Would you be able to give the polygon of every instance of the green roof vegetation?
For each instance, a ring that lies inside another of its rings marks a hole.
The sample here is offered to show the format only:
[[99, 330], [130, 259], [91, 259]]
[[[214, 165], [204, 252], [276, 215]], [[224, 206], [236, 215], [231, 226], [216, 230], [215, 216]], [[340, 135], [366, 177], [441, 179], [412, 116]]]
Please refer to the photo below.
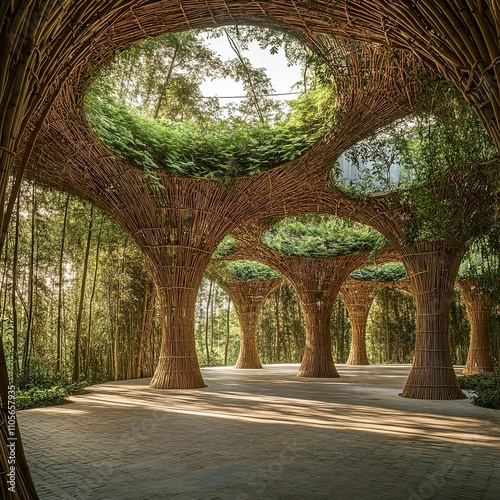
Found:
[[[254, 28], [226, 28], [209, 32], [172, 33], [142, 42], [116, 58], [100, 71], [87, 94], [86, 110], [89, 123], [104, 145], [129, 164], [147, 172], [162, 172], [172, 176], [214, 178], [228, 182], [235, 177], [251, 175], [283, 164], [300, 156], [319, 139], [332, 122], [335, 110], [334, 85], [327, 67], [309, 50], [285, 33]], [[283, 51], [287, 58], [287, 64], [300, 66], [303, 76], [302, 81], [297, 83], [298, 97], [287, 102], [287, 109], [269, 95], [275, 92], [264, 68], [255, 68], [244, 53], [253, 39], [272, 54]], [[238, 104], [232, 103], [224, 107], [216, 97], [203, 95], [202, 91], [205, 75], [215, 78], [230, 78], [242, 85], [245, 95]], [[208, 38], [227, 37], [235, 58], [224, 62], [211, 47]]]
[[237, 250], [238, 244], [235, 238], [231, 235], [226, 235], [223, 239], [219, 244], [212, 256], [212, 258], [219, 259], [231, 255]]
[[350, 278], [363, 281], [373, 281], [388, 282], [399, 281], [407, 279], [406, 271], [403, 264], [396, 262], [392, 263], [388, 263], [374, 266], [369, 266], [355, 271], [351, 273]]
[[372, 228], [332, 216], [320, 215], [306, 215], [283, 219], [264, 234], [262, 242], [271, 248], [291, 256], [316, 258], [341, 256], [360, 252], [377, 250], [384, 246], [387, 242], [383, 236]]
[[218, 272], [227, 277], [227, 279], [243, 281], [262, 281], [276, 279], [280, 278], [281, 276], [278, 272], [271, 268], [262, 264], [252, 261], [236, 261], [232, 262], [228, 262], [221, 264], [217, 267]]

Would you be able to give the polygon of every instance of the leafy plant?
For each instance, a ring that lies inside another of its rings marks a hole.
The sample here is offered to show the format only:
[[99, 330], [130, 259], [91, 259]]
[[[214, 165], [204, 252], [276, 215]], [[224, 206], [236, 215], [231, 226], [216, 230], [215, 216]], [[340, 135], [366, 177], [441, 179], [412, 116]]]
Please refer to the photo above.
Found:
[[237, 247], [237, 242], [235, 238], [231, 235], [227, 235], [219, 244], [212, 257], [216, 259], [228, 256], [232, 254], [236, 251]]
[[45, 384], [41, 386], [36, 386], [25, 390], [17, 391], [15, 399], [16, 408], [20, 410], [32, 408], [65, 404], [69, 402], [68, 398], [70, 395], [81, 394], [85, 393], [84, 387], [88, 384], [85, 382], [75, 384], [65, 384], [48, 386]]
[[[345, 152], [345, 157], [358, 170], [358, 177], [349, 181], [338, 175], [337, 180], [344, 190], [356, 196], [365, 195], [375, 191], [389, 191], [409, 187], [426, 182], [451, 168], [463, 165], [474, 165], [486, 161], [495, 156], [496, 150], [475, 113], [454, 87], [441, 80], [430, 80], [423, 82], [424, 90], [417, 106], [412, 115], [378, 131]], [[432, 198], [426, 203], [424, 198], [431, 193], [422, 191], [417, 194], [422, 211], [426, 209], [425, 204], [434, 207], [435, 202]], [[395, 171], [399, 174], [394, 177]]]
[[498, 368], [493, 372], [485, 372], [478, 374], [469, 375], [458, 377], [460, 388], [473, 391], [476, 393], [471, 397], [473, 404], [487, 408], [500, 409], [500, 372]]
[[281, 275], [273, 269], [262, 264], [252, 261], [236, 261], [234, 262], [228, 262], [223, 264], [218, 267], [219, 272], [222, 272], [229, 279], [243, 281], [248, 281], [253, 280], [262, 281], [276, 279], [281, 277]]
[[[96, 134], [107, 148], [131, 165], [144, 170], [146, 183], [154, 179], [158, 171], [174, 176], [216, 178], [229, 185], [235, 177], [251, 175], [283, 164], [300, 156], [317, 141], [328, 127], [335, 110], [333, 99], [334, 88], [331, 82], [313, 86], [289, 104], [290, 111], [286, 114], [273, 112], [273, 100], [266, 96], [272, 89], [263, 69], [252, 67], [239, 48], [238, 43], [248, 44], [250, 35], [240, 29], [232, 30], [225, 28], [218, 35], [225, 33], [234, 46], [237, 58], [225, 66], [203, 41], [200, 35], [172, 34], [146, 41], [120, 56], [99, 74], [87, 94], [86, 107], [88, 121]], [[243, 83], [249, 97], [241, 102], [239, 113], [229, 110], [227, 118], [200, 93], [200, 76], [208, 72], [201, 68], [214, 68], [213, 77], [228, 76]], [[313, 67], [307, 51], [299, 50], [297, 44], [282, 34], [275, 34], [269, 37], [259, 36], [259, 42], [274, 51], [280, 43], [293, 61], [308, 61], [308, 67]], [[252, 116], [253, 110], [258, 110], [258, 119]]]

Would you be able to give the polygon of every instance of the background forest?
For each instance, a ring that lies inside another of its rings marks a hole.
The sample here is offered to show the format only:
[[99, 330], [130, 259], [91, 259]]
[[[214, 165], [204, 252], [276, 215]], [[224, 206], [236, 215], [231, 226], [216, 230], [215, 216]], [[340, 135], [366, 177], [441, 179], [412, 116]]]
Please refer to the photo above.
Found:
[[[14, 383], [21, 388], [42, 387], [79, 381], [93, 383], [152, 375], [161, 335], [155, 302], [155, 293], [142, 255], [128, 237], [105, 215], [84, 202], [26, 181], [17, 205], [2, 258], [1, 332], [3, 336], [9, 367]], [[367, 331], [367, 351], [371, 363], [410, 363], [414, 347], [415, 317], [412, 297], [390, 286], [379, 291], [370, 312]], [[239, 329], [236, 314], [224, 291], [206, 278], [199, 292], [196, 313], [196, 330], [198, 354], [202, 366], [235, 365], [239, 350]], [[258, 327], [258, 348], [263, 363], [299, 363], [303, 354], [305, 334], [299, 303], [291, 286], [285, 281], [266, 301]], [[465, 309], [457, 291], [452, 306], [450, 338], [454, 363], [464, 364], [469, 341], [469, 328]], [[332, 319], [332, 343], [335, 362], [342, 363], [347, 360], [350, 344], [350, 322], [342, 302], [338, 298]], [[496, 308], [491, 325], [491, 340], [499, 343], [500, 315]]]

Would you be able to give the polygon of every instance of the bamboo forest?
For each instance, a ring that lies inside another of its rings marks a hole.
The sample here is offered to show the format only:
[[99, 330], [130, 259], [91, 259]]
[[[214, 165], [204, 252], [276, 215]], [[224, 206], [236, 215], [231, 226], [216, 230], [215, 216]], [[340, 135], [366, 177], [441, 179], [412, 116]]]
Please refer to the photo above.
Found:
[[2, 0], [0, 7], [0, 160], [2, 207], [0, 253], [0, 500], [92, 500], [425, 499], [497, 499], [500, 494], [500, 210], [500, 7], [496, 1], [322, 1], [121, 0], [76, 2], [65, 0]]

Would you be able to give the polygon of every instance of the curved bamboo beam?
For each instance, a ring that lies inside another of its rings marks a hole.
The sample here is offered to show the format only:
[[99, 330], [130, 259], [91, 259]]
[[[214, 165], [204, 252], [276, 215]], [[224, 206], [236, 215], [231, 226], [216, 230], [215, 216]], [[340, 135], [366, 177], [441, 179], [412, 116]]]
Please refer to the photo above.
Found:
[[466, 307], [470, 326], [470, 342], [468, 356], [463, 372], [464, 375], [493, 371], [494, 365], [489, 340], [489, 329], [491, 314], [491, 309], [486, 302], [483, 294], [477, 286], [477, 281], [473, 280], [457, 280], [456, 284], [460, 291]]

